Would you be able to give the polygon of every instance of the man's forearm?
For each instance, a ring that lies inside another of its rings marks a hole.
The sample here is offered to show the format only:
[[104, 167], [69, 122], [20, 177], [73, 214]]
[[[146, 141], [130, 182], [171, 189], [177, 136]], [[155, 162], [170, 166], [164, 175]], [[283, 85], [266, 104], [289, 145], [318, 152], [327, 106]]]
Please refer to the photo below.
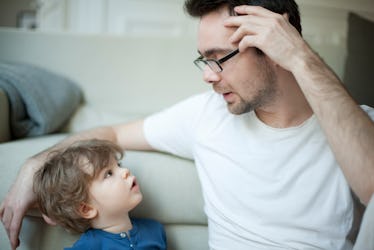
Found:
[[317, 117], [337, 160], [341, 167], [351, 187], [365, 204], [368, 202], [374, 190], [374, 124], [368, 116], [357, 104], [348, 93], [336, 75], [328, 68], [320, 57], [307, 48], [304, 53], [303, 58], [296, 67], [292, 71], [303, 92]]
[[128, 123], [112, 126], [100, 127], [85, 131], [80, 132], [72, 135], [63, 140], [57, 144], [49, 148], [30, 158], [28, 162], [33, 164], [24, 164], [27, 165], [31, 165], [35, 167], [42, 164], [45, 160], [47, 156], [50, 151], [59, 149], [68, 146], [74, 142], [79, 140], [94, 139], [99, 139], [108, 140], [113, 142], [117, 144], [124, 150], [153, 150], [151, 146], [148, 143], [144, 136], [143, 129], [143, 120], [139, 120]]
[[[76, 141], [96, 138], [97, 139], [102, 139], [111, 141], [117, 143], [117, 138], [115, 133], [112, 127], [108, 126], [109, 127], [100, 127], [77, 133], [69, 136], [60, 142], [49, 148], [31, 157], [28, 161], [33, 163], [34, 168], [38, 168], [47, 157], [49, 152], [63, 148], [68, 146], [74, 142]], [[39, 162], [41, 164], [36, 164]]]

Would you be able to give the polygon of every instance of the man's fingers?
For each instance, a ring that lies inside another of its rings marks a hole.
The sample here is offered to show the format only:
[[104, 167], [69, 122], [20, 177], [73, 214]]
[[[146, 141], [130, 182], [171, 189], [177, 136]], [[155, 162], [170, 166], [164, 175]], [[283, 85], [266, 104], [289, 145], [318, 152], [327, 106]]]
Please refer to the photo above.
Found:
[[1, 220], [3, 224], [5, 229], [6, 229], [8, 236], [9, 238], [9, 233], [11, 225], [11, 223], [13, 215], [12, 211], [9, 209], [5, 209], [5, 206], [2, 213], [2, 215]]
[[14, 213], [15, 210], [12, 207], [6, 206], [4, 202], [1, 205], [1, 220], [7, 233], [11, 246], [12, 249], [16, 249], [19, 245], [20, 241], [19, 242], [19, 237], [20, 229], [22, 224], [23, 212]]
[[15, 249], [19, 246], [19, 235], [21, 227], [23, 215], [18, 214], [14, 214], [12, 218], [10, 226], [8, 235], [11, 243], [12, 248]]
[[265, 26], [269, 23], [270, 23], [268, 18], [252, 16], [247, 15], [245, 16], [231, 16], [227, 18], [224, 22], [224, 26], [229, 27], [239, 27], [244, 24], [249, 24], [259, 26]]
[[225, 21], [224, 19], [224, 26], [229, 27], [237, 27], [241, 25], [243, 23], [248, 19], [248, 16], [232, 16], [228, 17]]
[[12, 250], [16, 250], [17, 246], [18, 248], [20, 244], [20, 242], [19, 238], [16, 238], [15, 241], [12, 241], [11, 239], [11, 246]]
[[251, 36], [259, 34], [263, 28], [261, 27], [263, 26], [254, 25], [246, 23], [247, 24], [243, 24], [239, 27], [237, 29], [231, 36], [228, 40], [232, 43], [239, 43], [243, 38], [247, 36]]
[[[270, 27], [274, 27], [274, 18], [263, 17], [250, 15], [245, 15], [241, 16], [231, 16], [224, 21], [224, 25], [227, 27], [232, 27], [237, 28], [230, 38], [229, 41], [234, 44], [241, 42], [241, 40], [248, 36], [262, 36], [268, 32]], [[256, 41], [260, 38], [255, 38]], [[248, 39], [253, 39], [252, 37]], [[246, 44], [245, 42], [241, 44]]]
[[234, 9], [235, 12], [240, 15], [254, 15], [266, 17], [273, 17], [277, 14], [267, 9], [260, 6], [242, 5], [240, 6], [236, 6]]
[[[15, 250], [18, 245], [18, 237], [14, 237], [12, 234], [12, 230], [14, 230], [12, 227], [12, 223], [13, 215], [12, 211], [9, 209], [5, 209], [5, 206], [2, 202], [1, 209], [1, 221], [4, 226], [5, 229], [11, 245], [11, 248]], [[17, 239], [14, 239], [15, 238]]]
[[259, 45], [255, 36], [245, 36], [240, 42], [238, 47], [239, 49], [239, 51], [243, 51], [248, 48], [250, 47], [254, 47], [258, 48], [259, 46]]

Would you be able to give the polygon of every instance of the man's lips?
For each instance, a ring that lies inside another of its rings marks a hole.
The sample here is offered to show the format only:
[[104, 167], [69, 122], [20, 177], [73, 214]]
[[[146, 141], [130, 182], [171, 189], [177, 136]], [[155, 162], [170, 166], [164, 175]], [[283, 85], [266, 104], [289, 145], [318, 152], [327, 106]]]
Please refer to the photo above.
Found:
[[224, 98], [226, 101], [227, 102], [233, 101], [232, 100], [234, 94], [231, 92], [227, 92], [222, 94]]
[[222, 88], [216, 87], [218, 86], [213, 86], [214, 91], [218, 94], [222, 95], [226, 102], [232, 102], [234, 101], [233, 97], [234, 99], [234, 92], [231, 91], [227, 89], [228, 90], [226, 90]]

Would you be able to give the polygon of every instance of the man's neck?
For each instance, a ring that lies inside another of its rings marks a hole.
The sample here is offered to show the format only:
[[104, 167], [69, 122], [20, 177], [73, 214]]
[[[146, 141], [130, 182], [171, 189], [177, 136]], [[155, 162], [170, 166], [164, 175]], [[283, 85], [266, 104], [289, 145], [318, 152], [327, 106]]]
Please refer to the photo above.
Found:
[[279, 87], [277, 95], [272, 102], [265, 106], [255, 110], [257, 117], [263, 122], [269, 126], [276, 128], [284, 128], [297, 126], [301, 124], [305, 121], [312, 116], [313, 112], [310, 106], [296, 81], [292, 74], [287, 71], [283, 71], [279, 76]]

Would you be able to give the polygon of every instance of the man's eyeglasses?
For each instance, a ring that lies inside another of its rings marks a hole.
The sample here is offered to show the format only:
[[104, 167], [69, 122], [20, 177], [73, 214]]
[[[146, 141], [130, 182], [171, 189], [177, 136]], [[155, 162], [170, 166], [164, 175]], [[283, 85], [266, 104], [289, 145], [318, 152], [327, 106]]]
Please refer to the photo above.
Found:
[[198, 57], [195, 61], [194, 59], [194, 64], [200, 69], [203, 71], [206, 66], [210, 66], [208, 67], [214, 72], [218, 73], [223, 71], [222, 65], [221, 64], [230, 59], [234, 56], [239, 53], [239, 49], [236, 49], [225, 56], [217, 60], [213, 59], [204, 59], [203, 56]]

